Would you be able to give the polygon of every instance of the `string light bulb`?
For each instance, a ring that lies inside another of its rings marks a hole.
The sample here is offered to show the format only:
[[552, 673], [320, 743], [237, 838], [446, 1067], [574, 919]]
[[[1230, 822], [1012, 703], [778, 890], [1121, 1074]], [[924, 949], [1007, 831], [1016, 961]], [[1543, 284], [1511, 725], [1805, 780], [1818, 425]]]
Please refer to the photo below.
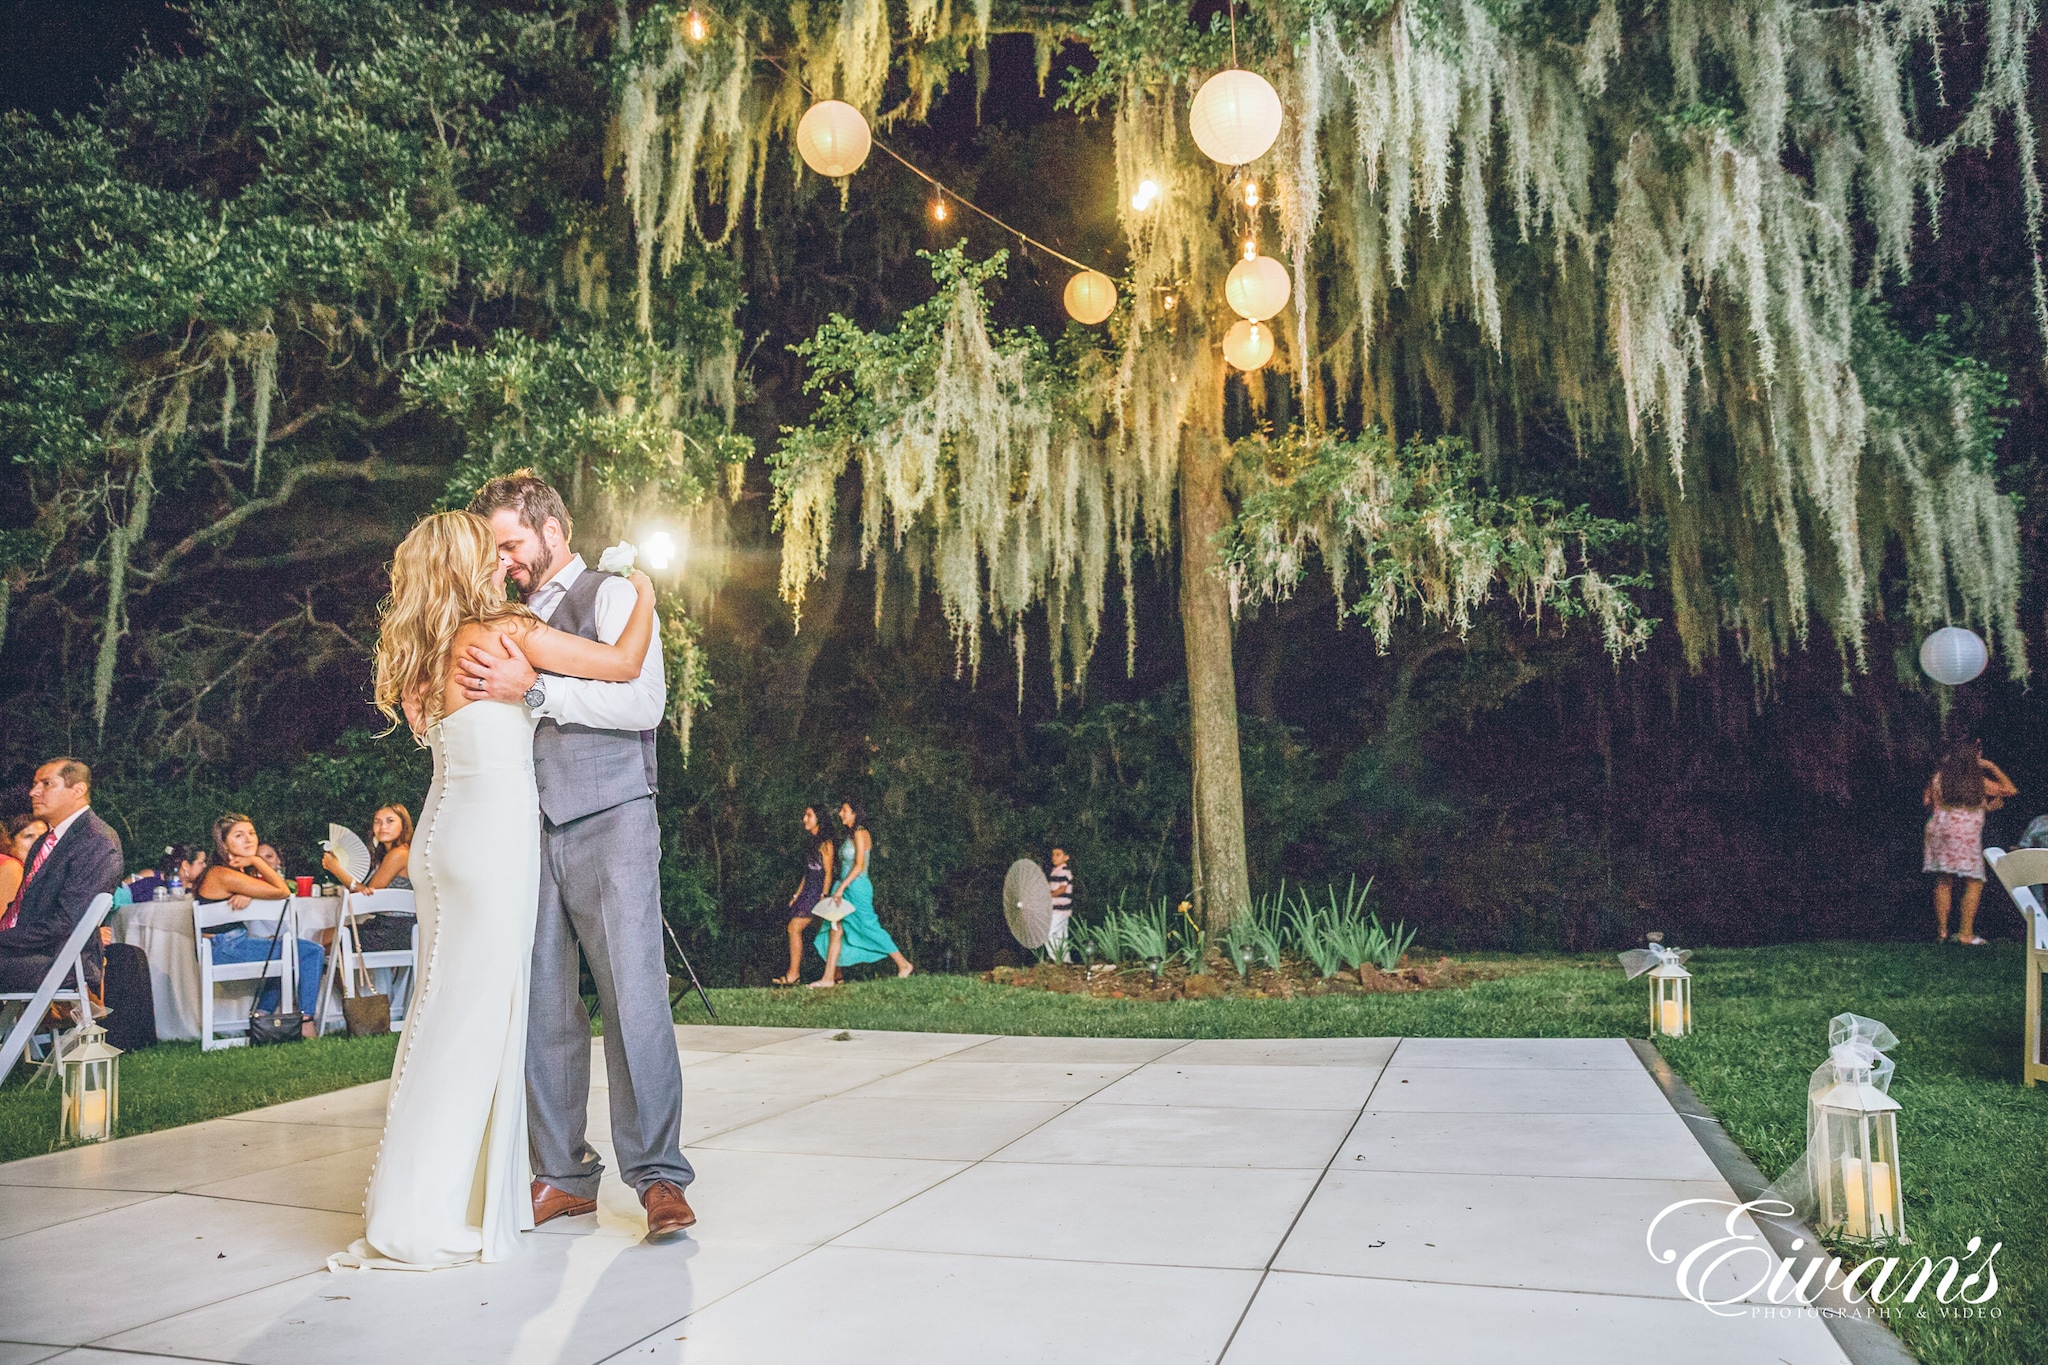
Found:
[[1131, 200], [1132, 208], [1139, 212], [1149, 211], [1158, 200], [1160, 193], [1159, 187], [1154, 180], [1148, 178], [1142, 180]]
[[708, 35], [708, 25], [703, 15], [698, 10], [692, 9], [685, 15], [684, 26], [685, 35], [692, 43], [702, 43]]
[[1251, 372], [1261, 368], [1273, 357], [1275, 346], [1274, 335], [1271, 328], [1260, 323], [1241, 319], [1230, 328], [1223, 341], [1223, 349], [1226, 360], [1240, 371]]
[[1163, 298], [1163, 307], [1165, 311], [1170, 312], [1176, 308], [1177, 302], [1177, 295], [1169, 291]]
[[1242, 260], [1247, 261], [1255, 260], [1258, 254], [1255, 239], [1247, 238], [1243, 244], [1242, 253]]
[[931, 218], [936, 222], [943, 223], [948, 219], [948, 209], [943, 198], [934, 198], [930, 207]]
[[851, 105], [835, 99], [813, 103], [800, 120], [796, 135], [797, 151], [811, 171], [827, 178], [839, 178], [850, 174], [864, 164], [873, 141], [866, 119]]
[[1253, 209], [1258, 208], [1261, 202], [1261, 198], [1259, 186], [1256, 180], [1249, 180], [1245, 183], [1244, 196], [1246, 207]]

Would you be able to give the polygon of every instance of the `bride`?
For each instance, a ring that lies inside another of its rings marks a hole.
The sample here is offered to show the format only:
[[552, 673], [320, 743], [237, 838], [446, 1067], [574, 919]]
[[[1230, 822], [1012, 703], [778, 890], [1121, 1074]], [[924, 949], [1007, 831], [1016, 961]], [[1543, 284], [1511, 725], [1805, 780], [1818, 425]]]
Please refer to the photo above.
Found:
[[513, 638], [539, 670], [616, 682], [637, 677], [653, 634], [653, 591], [644, 574], [631, 575], [640, 600], [615, 646], [554, 630], [505, 595], [505, 572], [488, 522], [467, 510], [431, 514], [416, 525], [396, 551], [375, 657], [375, 703], [395, 724], [400, 713], [434, 756], [434, 773], [412, 846], [411, 865], [420, 934], [419, 980], [398, 1046], [382, 1138], [365, 1200], [366, 1236], [328, 1260], [330, 1269], [427, 1269], [510, 1257], [520, 1232], [532, 1228], [524, 1071], [528, 982], [540, 883], [539, 810], [532, 764], [532, 718], [522, 705], [465, 698], [450, 665], [467, 648]]

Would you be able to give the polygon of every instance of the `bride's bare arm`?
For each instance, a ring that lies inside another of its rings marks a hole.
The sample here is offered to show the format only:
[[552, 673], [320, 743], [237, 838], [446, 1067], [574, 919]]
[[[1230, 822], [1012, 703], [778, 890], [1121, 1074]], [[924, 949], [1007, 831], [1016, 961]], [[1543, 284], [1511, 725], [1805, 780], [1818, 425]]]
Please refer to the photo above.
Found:
[[605, 681], [631, 681], [639, 676], [654, 634], [654, 590], [645, 574], [635, 571], [630, 578], [638, 597], [631, 617], [616, 643], [608, 645], [552, 628], [535, 620], [508, 630], [536, 669], [561, 675]]

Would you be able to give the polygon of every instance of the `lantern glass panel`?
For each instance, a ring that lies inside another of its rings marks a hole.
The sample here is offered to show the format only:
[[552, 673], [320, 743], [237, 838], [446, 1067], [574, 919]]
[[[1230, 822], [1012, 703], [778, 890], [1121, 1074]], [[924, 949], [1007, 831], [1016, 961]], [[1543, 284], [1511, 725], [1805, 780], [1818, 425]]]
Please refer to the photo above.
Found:
[[1820, 1110], [1821, 1159], [1826, 1169], [1815, 1172], [1815, 1184], [1820, 1203], [1821, 1226], [1839, 1229], [1847, 1238], [1870, 1241], [1903, 1240], [1903, 1205], [1894, 1111], [1859, 1111], [1823, 1105]]
[[1690, 976], [1681, 970], [1669, 973], [1657, 968], [1650, 973], [1651, 989], [1651, 1026], [1653, 1035], [1683, 1037], [1692, 1031], [1692, 1009], [1690, 995]]

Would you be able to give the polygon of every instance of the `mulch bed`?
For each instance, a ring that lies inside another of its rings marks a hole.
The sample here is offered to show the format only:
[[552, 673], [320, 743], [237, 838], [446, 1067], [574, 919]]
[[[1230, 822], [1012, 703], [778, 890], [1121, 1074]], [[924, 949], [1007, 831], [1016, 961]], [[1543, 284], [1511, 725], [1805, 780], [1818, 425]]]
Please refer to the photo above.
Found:
[[1220, 958], [1210, 960], [1206, 973], [1193, 974], [1181, 963], [1168, 964], [1156, 978], [1148, 966], [1099, 964], [1088, 966], [1041, 961], [1026, 967], [999, 966], [981, 976], [989, 983], [1056, 993], [1153, 1001], [1214, 998], [1290, 999], [1322, 995], [1413, 992], [1457, 987], [1505, 974], [1505, 968], [1494, 964], [1461, 964], [1442, 957], [1431, 963], [1414, 964], [1405, 959], [1390, 973], [1368, 964], [1329, 978], [1319, 978], [1311, 965], [1287, 959], [1279, 971], [1257, 966], [1244, 978]]

